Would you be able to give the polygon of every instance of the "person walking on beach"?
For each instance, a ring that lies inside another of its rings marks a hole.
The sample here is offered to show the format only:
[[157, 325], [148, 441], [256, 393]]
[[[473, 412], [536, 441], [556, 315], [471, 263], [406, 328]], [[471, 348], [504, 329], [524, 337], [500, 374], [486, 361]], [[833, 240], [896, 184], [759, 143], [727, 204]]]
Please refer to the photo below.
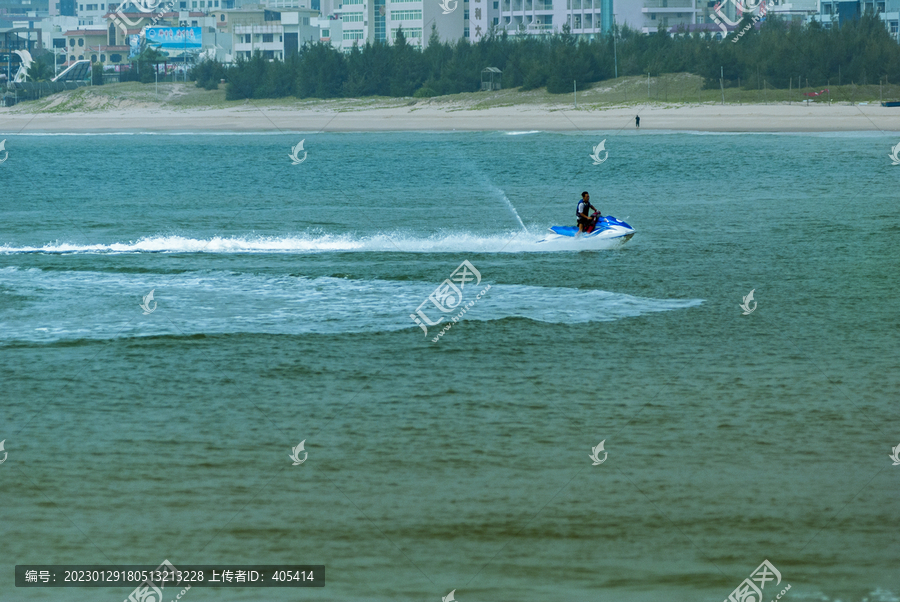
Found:
[[638, 114], [635, 118], [635, 124], [636, 128], [640, 129], [640, 118]]

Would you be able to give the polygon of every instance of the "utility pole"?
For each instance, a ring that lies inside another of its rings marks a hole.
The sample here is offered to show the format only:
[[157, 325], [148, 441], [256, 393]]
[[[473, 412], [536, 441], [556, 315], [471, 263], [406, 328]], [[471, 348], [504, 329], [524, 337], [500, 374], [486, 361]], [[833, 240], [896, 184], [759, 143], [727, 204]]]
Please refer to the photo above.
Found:
[[577, 110], [577, 80], [573, 80], [573, 90], [574, 102], [574, 106]]
[[722, 98], [722, 105], [724, 106], [725, 102], [724, 91], [724, 67], [720, 65], [720, 87]]
[[617, 60], [617, 25], [615, 19], [615, 13], [614, 16], [614, 22], [613, 26], [614, 36], [614, 50], [615, 72], [615, 78], [618, 79]]

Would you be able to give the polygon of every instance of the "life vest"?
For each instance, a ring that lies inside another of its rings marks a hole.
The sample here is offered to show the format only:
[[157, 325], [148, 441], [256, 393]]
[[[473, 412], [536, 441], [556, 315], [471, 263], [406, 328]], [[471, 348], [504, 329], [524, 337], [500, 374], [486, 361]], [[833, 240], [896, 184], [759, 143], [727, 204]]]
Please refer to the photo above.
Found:
[[582, 200], [578, 202], [576, 210], [576, 217], [581, 218], [581, 214], [589, 216], [590, 205], [589, 202]]

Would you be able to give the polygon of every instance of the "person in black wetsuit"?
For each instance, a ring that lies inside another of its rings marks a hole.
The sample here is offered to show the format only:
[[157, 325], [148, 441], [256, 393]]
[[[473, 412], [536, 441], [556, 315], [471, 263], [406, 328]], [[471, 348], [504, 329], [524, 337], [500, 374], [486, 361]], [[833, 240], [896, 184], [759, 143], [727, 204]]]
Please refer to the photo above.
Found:
[[599, 210], [589, 202], [589, 193], [585, 190], [582, 194], [582, 200], [578, 203], [576, 211], [577, 221], [579, 230], [578, 234], [580, 235], [585, 231], [589, 231], [596, 221], [590, 217], [590, 210], [592, 209], [597, 212], [599, 217]]

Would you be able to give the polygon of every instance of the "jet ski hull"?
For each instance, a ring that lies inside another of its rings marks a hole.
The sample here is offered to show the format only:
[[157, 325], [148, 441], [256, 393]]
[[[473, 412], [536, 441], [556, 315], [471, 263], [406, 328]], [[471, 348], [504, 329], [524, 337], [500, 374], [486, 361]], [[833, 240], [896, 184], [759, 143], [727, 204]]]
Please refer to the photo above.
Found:
[[608, 248], [623, 244], [635, 235], [635, 230], [627, 223], [611, 216], [604, 216], [598, 220], [595, 229], [591, 232], [578, 235], [578, 228], [573, 226], [553, 226], [549, 229], [554, 233], [538, 243], [561, 243], [568, 249], [574, 244], [579, 248]]

